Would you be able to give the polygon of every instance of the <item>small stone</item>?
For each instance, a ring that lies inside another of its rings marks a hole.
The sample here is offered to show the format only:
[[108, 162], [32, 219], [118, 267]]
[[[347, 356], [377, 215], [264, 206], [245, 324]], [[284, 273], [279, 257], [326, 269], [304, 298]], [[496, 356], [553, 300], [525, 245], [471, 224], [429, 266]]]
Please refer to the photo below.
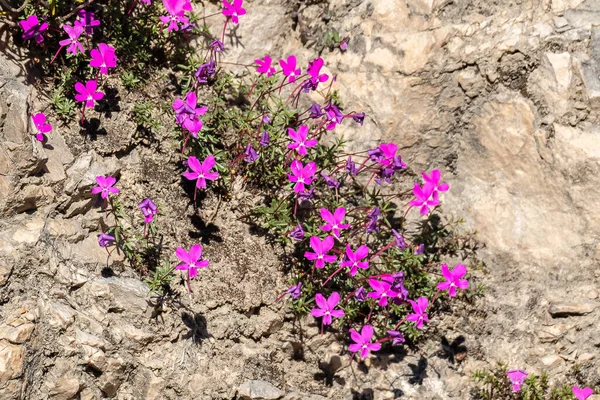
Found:
[[81, 345], [85, 345], [98, 348], [104, 350], [106, 349], [106, 342], [102, 339], [88, 333], [82, 331], [76, 328], [76, 337], [77, 343]]
[[54, 387], [49, 391], [50, 398], [54, 400], [70, 400], [79, 392], [80, 386], [78, 379], [74, 377], [65, 376], [61, 376], [56, 382]]
[[6, 261], [4, 260], [0, 260], [0, 286], [1, 286], [5, 285], [11, 275], [13, 266]]
[[547, 355], [542, 358], [541, 361], [544, 366], [551, 368], [558, 366], [561, 363], [562, 359], [560, 356], [556, 355]]
[[584, 362], [589, 361], [595, 358], [595, 354], [588, 353], [584, 353], [580, 355], [578, 359], [579, 362]]
[[283, 392], [268, 382], [260, 380], [251, 380], [245, 382], [238, 387], [238, 394], [242, 399], [249, 400], [276, 400], [282, 398], [284, 394]]
[[55, 302], [50, 302], [45, 309], [49, 316], [49, 324], [54, 327], [65, 329], [69, 327], [74, 322], [75, 318], [75, 311], [69, 306], [61, 303]]
[[10, 380], [20, 377], [23, 371], [23, 366], [25, 354], [25, 350], [24, 347], [10, 344], [0, 343], [0, 387]]
[[566, 27], [568, 24], [568, 22], [566, 18], [562, 17], [554, 17], [553, 19], [555, 27], [559, 29], [562, 28]]
[[0, 326], [0, 339], [5, 339], [15, 344], [19, 344], [23, 343], [29, 339], [36, 325], [30, 323], [26, 323], [15, 327], [6, 325]]
[[593, 300], [598, 298], [599, 296], [598, 290], [592, 289], [587, 292], [587, 296], [588, 298]]
[[580, 302], [576, 303], [562, 302], [552, 302], [549, 307], [549, 312], [552, 316], [554, 318], [572, 316], [579, 316], [588, 314], [594, 311], [598, 307], [598, 303], [594, 302]]

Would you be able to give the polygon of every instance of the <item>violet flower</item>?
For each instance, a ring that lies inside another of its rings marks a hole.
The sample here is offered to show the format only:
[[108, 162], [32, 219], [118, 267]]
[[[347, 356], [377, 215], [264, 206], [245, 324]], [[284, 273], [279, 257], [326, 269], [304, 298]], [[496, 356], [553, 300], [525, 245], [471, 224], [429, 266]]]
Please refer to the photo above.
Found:
[[191, 133], [194, 138], [197, 138], [198, 132], [202, 129], [203, 125], [202, 120], [199, 118], [206, 113], [208, 109], [206, 106], [197, 107], [197, 98], [195, 92], [191, 92], [186, 95], [185, 100], [177, 99], [173, 102], [172, 106], [176, 114], [176, 122]]
[[289, 233], [288, 236], [297, 241], [300, 241], [304, 239], [305, 233], [300, 223], [298, 223], [297, 228], [296, 228]]
[[294, 82], [296, 78], [301, 75], [301, 69], [297, 67], [296, 58], [294, 55], [290, 55], [286, 60], [280, 59], [279, 63], [282, 69], [283, 73], [289, 80], [289, 82]]
[[223, 0], [223, 4], [224, 8], [222, 12], [223, 15], [231, 19], [234, 24], [238, 24], [239, 22], [238, 17], [246, 14], [246, 10], [242, 6], [243, 0], [234, 0], [233, 3], [229, 3], [227, 0]]
[[31, 116], [35, 127], [36, 132], [35, 136], [36, 140], [42, 142], [45, 138], [45, 134], [51, 131], [52, 127], [50, 124], [46, 123], [47, 119], [46, 115], [43, 113], [39, 113]]
[[253, 61], [258, 65], [256, 69], [257, 73], [265, 74], [268, 78], [276, 72], [275, 68], [271, 66], [273, 61], [271, 57], [269, 55], [265, 55], [262, 59], [257, 59]]
[[186, 179], [191, 180], [196, 180], [196, 188], [206, 189], [206, 180], [215, 180], [219, 177], [219, 173], [209, 171], [217, 164], [213, 155], [209, 155], [202, 163], [194, 156], [190, 156], [187, 160], [189, 171], [184, 172], [183, 175]]
[[392, 339], [392, 345], [399, 345], [405, 343], [406, 340], [401, 332], [393, 330], [388, 330], [387, 332], [390, 336]]
[[311, 187], [310, 189], [303, 191], [305, 192], [298, 193], [298, 198], [300, 201], [304, 201], [311, 200], [314, 198], [314, 193], [315, 187]]
[[305, 167], [300, 160], [295, 160], [291, 163], [290, 167], [292, 174], [288, 174], [288, 179], [295, 184], [293, 189], [295, 193], [301, 193], [305, 191], [305, 185], [310, 185], [313, 180], [312, 176], [316, 173], [316, 162], [309, 162]]
[[310, 117], [314, 119], [318, 118], [324, 115], [324, 114], [319, 104], [313, 102], [313, 103], [309, 109]]
[[19, 21], [20, 26], [24, 31], [21, 37], [25, 40], [28, 40], [34, 38], [37, 44], [41, 44], [44, 40], [42, 32], [48, 29], [48, 25], [45, 21], [40, 25], [37, 15], [30, 15], [27, 19]]
[[413, 254], [416, 255], [422, 255], [424, 252], [424, 244], [419, 244], [415, 249]]
[[346, 245], [346, 261], [342, 262], [341, 265], [343, 267], [350, 267], [349, 275], [354, 276], [357, 274], [359, 268], [362, 269], [369, 269], [369, 264], [368, 260], [360, 261], [367, 257], [369, 253], [369, 248], [365, 245], [361, 245], [354, 253], [351, 249], [350, 245]]
[[111, 46], [101, 42], [98, 46], [98, 49], [92, 49], [90, 53], [92, 59], [90, 61], [90, 66], [94, 67], [99, 69], [101, 74], [108, 74], [108, 68], [115, 68], [117, 63], [118, 59], [115, 54], [115, 49]]
[[528, 375], [528, 373], [522, 370], [510, 370], [512, 371], [507, 371], [507, 376], [509, 379], [512, 385], [512, 389], [515, 393], [520, 391], [525, 379]]
[[209, 47], [213, 49], [216, 53], [220, 53], [224, 51], [224, 43], [217, 39], [214, 39], [209, 45]]
[[269, 116], [265, 114], [262, 118], [262, 122], [265, 124], [270, 124], [271, 122], [271, 120]]
[[83, 10], [79, 10], [77, 20], [73, 23], [77, 26], [84, 28], [86, 34], [91, 35], [93, 34], [93, 28], [100, 26], [101, 22], [95, 18], [94, 12]]
[[192, 279], [196, 277], [198, 268], [206, 268], [209, 264], [209, 260], [202, 260], [202, 255], [203, 247], [199, 244], [195, 244], [197, 245], [192, 245], [188, 253], [185, 249], [181, 248], [176, 248], [176, 255], [183, 263], [176, 266], [175, 268], [178, 270], [187, 270], [190, 278]]
[[299, 282], [295, 285], [294, 285], [286, 290], [285, 294], [289, 294], [293, 299], [297, 299], [301, 296], [301, 292], [302, 282]]
[[352, 117], [354, 121], [358, 123], [362, 126], [364, 122], [365, 114], [364, 112], [360, 113], [354, 113]]
[[379, 207], [374, 207], [369, 213], [367, 216], [368, 221], [366, 229], [366, 232], [369, 233], [379, 232], [379, 228], [377, 224], [378, 220], [381, 215], [381, 211]]
[[396, 246], [401, 250], [407, 249], [406, 248], [407, 246], [405, 241], [403, 235], [397, 231], [393, 229], [392, 230], [392, 234], [393, 234], [395, 238]]
[[358, 172], [356, 166], [355, 162], [351, 160], [353, 159], [349, 155], [346, 164], [346, 170], [347, 174], [354, 176], [356, 176]]
[[340, 318], [345, 315], [344, 311], [340, 309], [336, 310], [334, 309], [338, 304], [340, 300], [340, 296], [338, 292], [333, 292], [327, 300], [321, 293], [317, 293], [315, 297], [315, 302], [317, 306], [311, 310], [311, 314], [316, 318], [322, 317], [322, 325], [330, 325], [332, 322], [332, 318]]
[[381, 281], [377, 279], [371, 278], [369, 280], [369, 284], [374, 291], [375, 292], [369, 292], [367, 296], [374, 299], [379, 299], [377, 304], [381, 307], [387, 306], [388, 302], [388, 297], [393, 298], [397, 296], [397, 293], [393, 291], [391, 287], [392, 285], [391, 283], [383, 280]]
[[361, 286], [356, 290], [354, 294], [354, 298], [356, 301], [361, 302], [365, 301], [366, 297], [367, 294], [365, 288]]
[[99, 246], [105, 248], [111, 245], [112, 245], [116, 238], [112, 236], [105, 233], [101, 233], [98, 237], [98, 242]]
[[79, 41], [79, 38], [82, 34], [84, 27], [76, 25], [74, 27], [69, 25], [64, 24], [63, 28], [70, 38], [59, 41], [59, 45], [62, 47], [69, 46], [67, 49], [67, 53], [72, 53], [70, 54], [76, 55], [78, 50], [82, 53], [86, 52], [85, 51], [82, 45]]
[[381, 343], [376, 342], [374, 343], [370, 343], [374, 333], [374, 328], [370, 325], [366, 325], [362, 327], [360, 334], [353, 329], [350, 329], [351, 338], [355, 343], [349, 345], [349, 350], [354, 353], [360, 352], [359, 356], [362, 358], [366, 358], [369, 354], [370, 351], [374, 352], [381, 349]]
[[190, 0], [163, 0], [163, 5], [170, 16], [161, 16], [159, 17], [162, 23], [169, 26], [167, 27], [168, 32], [175, 31], [179, 31], [179, 24], [185, 24], [189, 23], [189, 19], [184, 15], [186, 11], [192, 11]]
[[324, 268], [324, 263], [326, 262], [330, 263], [335, 262], [337, 256], [326, 254], [334, 247], [334, 241], [333, 237], [329, 236], [325, 237], [322, 241], [318, 236], [312, 236], [310, 239], [310, 245], [314, 252], [308, 252], [308, 251], [304, 253], [305, 258], [312, 261], [316, 260], [315, 264], [315, 268], [320, 269]]
[[400, 271], [392, 274], [387, 274], [382, 276], [382, 280], [387, 282], [391, 284], [391, 290], [396, 293], [392, 300], [394, 304], [401, 305], [408, 297], [408, 291], [404, 285], [404, 271]]
[[307, 152], [306, 148], [315, 147], [318, 143], [318, 141], [314, 139], [307, 139], [308, 133], [309, 133], [308, 126], [304, 125], [299, 126], [297, 131], [291, 128], [288, 128], [288, 134], [293, 141], [295, 142], [288, 144], [287, 149], [295, 149], [300, 156], [306, 156]]
[[270, 141], [270, 136], [268, 131], [263, 131], [261, 135], [261, 137], [259, 143], [261, 146], [266, 147], [269, 145]]
[[210, 78], [216, 74], [216, 64], [215, 60], [211, 58], [208, 62], [202, 64], [198, 69], [195, 74], [196, 78], [199, 83], [207, 83], [209, 78]]
[[338, 123], [340, 125], [344, 118], [344, 116], [339, 109], [339, 108], [331, 103], [324, 107], [326, 117], [329, 123], [326, 127], [327, 130], [334, 130]]
[[321, 177], [323, 178], [329, 189], [335, 189], [339, 187], [340, 186], [340, 182], [330, 176], [327, 175], [323, 172], [320, 173]]
[[116, 178], [112, 176], [97, 176], [96, 179], [97, 186], [93, 187], [91, 191], [92, 194], [96, 194], [100, 193], [102, 199], [106, 199], [111, 194], [119, 194], [119, 189], [113, 186], [116, 182]]
[[104, 93], [96, 90], [98, 85], [96, 80], [88, 80], [84, 86], [81, 82], [77, 82], [74, 87], [76, 92], [79, 92], [75, 96], [76, 101], [85, 102], [85, 108], [92, 108], [95, 106], [95, 102], [102, 99], [104, 97]]
[[437, 289], [442, 290], [448, 290], [448, 295], [451, 297], [455, 297], [457, 288], [464, 290], [468, 288], [469, 284], [468, 280], [461, 279], [466, 273], [466, 266], [462, 264], [457, 264], [452, 271], [449, 270], [447, 264], [441, 264], [441, 270], [442, 274], [446, 280], [445, 282], [441, 282], [437, 284]]
[[151, 223], [153, 220], [155, 215], [157, 215], [157, 207], [155, 203], [149, 198], [147, 198], [138, 204], [138, 206], [141, 210], [145, 218], [144, 222], [147, 224]]
[[417, 329], [422, 330], [424, 322], [429, 322], [428, 316], [426, 312], [429, 303], [427, 298], [423, 297], [419, 297], [416, 302], [412, 300], [407, 300], [411, 305], [413, 309], [414, 313], [408, 314], [406, 318], [409, 321], [414, 322]]
[[339, 239], [340, 230], [349, 228], [352, 226], [349, 224], [343, 224], [342, 222], [344, 218], [347, 210], [343, 207], [337, 207], [333, 214], [325, 208], [321, 208], [320, 213], [321, 217], [326, 223], [318, 228], [324, 231], [331, 231], [335, 237]]
[[577, 399], [578, 400], [586, 400], [591, 396], [595, 393], [594, 392], [591, 388], [580, 388], [576, 386], [573, 386], [572, 389], [573, 394]]
[[249, 142], [244, 153], [246, 157], [245, 156], [245, 161], [249, 163], [251, 163], [257, 160], [260, 156], [256, 151], [255, 148], [254, 150]]

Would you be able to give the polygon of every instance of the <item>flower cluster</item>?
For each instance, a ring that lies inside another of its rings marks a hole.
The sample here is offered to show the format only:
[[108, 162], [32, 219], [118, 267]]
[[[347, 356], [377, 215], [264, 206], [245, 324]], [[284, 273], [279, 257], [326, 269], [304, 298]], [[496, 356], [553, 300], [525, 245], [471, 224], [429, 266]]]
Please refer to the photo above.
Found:
[[[512, 386], [513, 392], [517, 393], [521, 391], [522, 387], [526, 384], [526, 380], [529, 375], [526, 371], [518, 369], [514, 370], [510, 370], [505, 373]], [[594, 394], [594, 392], [590, 387], [582, 388], [576, 386], [572, 386], [571, 390], [574, 397], [578, 400], [586, 400]]]

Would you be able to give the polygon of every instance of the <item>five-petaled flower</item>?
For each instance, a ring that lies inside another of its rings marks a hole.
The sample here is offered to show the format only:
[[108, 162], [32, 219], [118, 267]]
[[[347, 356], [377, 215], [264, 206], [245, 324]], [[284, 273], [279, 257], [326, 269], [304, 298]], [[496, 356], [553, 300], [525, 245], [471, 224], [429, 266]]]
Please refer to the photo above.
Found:
[[167, 29], [169, 33], [174, 30], [177, 31], [179, 30], [179, 24], [185, 24], [189, 23], [189, 19], [184, 15], [186, 11], [193, 11], [190, 0], [163, 0], [163, 5], [170, 16], [161, 16], [159, 17], [162, 23], [169, 26]]
[[191, 92], [186, 95], [185, 100], [177, 99], [173, 102], [172, 106], [176, 114], [176, 122], [191, 133], [194, 138], [197, 138], [198, 132], [202, 129], [203, 125], [202, 120], [199, 118], [206, 113], [208, 109], [206, 106], [197, 107], [197, 97], [195, 92]]
[[528, 373], [522, 370], [510, 370], [512, 371], [507, 371], [507, 376], [513, 386], [512, 385], [512, 390], [515, 392], [519, 392], [523, 384], [525, 379], [528, 375]]
[[74, 88], [79, 93], [75, 95], [75, 99], [81, 102], [85, 102], [85, 108], [93, 108], [95, 104], [95, 101], [101, 100], [104, 96], [103, 92], [97, 90], [98, 85], [96, 80], [88, 80], [84, 86], [81, 82], [77, 82]]
[[96, 179], [97, 186], [92, 188], [92, 194], [96, 194], [100, 193], [102, 199], [106, 199], [110, 194], [119, 194], [119, 189], [113, 186], [116, 182], [116, 178], [112, 176], [97, 176]]
[[360, 334], [356, 331], [354, 329], [350, 329], [351, 338], [355, 343], [349, 345], [349, 350], [354, 353], [360, 352], [360, 357], [365, 358], [368, 356], [370, 351], [374, 352], [381, 349], [381, 343], [377, 342], [373, 343], [371, 342], [374, 332], [374, 328], [370, 325], [364, 325], [361, 330]]
[[584, 388], [580, 388], [576, 386], [573, 386], [572, 389], [573, 394], [577, 399], [578, 400], [587, 400], [590, 396], [594, 394], [594, 391], [590, 388], [588, 387]]
[[154, 217], [158, 213], [156, 204], [149, 198], [147, 198], [138, 204], [138, 206], [144, 215], [145, 219], [145, 223], [150, 223], [153, 221]]
[[295, 184], [293, 189], [295, 193], [301, 193], [305, 191], [305, 185], [310, 185], [314, 179], [312, 178], [316, 171], [316, 162], [309, 162], [305, 167], [300, 160], [293, 160], [290, 167], [292, 174], [288, 174], [288, 179]]
[[100, 72], [105, 75], [108, 74], [108, 68], [115, 68], [118, 60], [116, 56], [114, 47], [111, 46], [105, 43], [101, 43], [98, 45], [98, 49], [92, 49], [90, 53], [92, 59], [90, 61], [90, 66], [95, 68], [99, 68]]
[[320, 213], [321, 217], [326, 223], [318, 228], [324, 231], [331, 231], [335, 237], [339, 239], [340, 230], [349, 228], [352, 226], [349, 224], [343, 224], [342, 222], [344, 218], [347, 210], [343, 207], [337, 207], [333, 214], [325, 208], [321, 208]]
[[69, 46], [67, 49], [67, 53], [72, 53], [70, 54], [76, 55], [79, 49], [81, 53], [85, 52], [83, 47], [81, 43], [79, 42], [79, 38], [83, 32], [84, 28], [78, 25], [72, 26], [64, 24], [63, 28], [69, 37], [68, 39], [61, 40], [59, 43], [61, 47]]
[[437, 196], [437, 192], [445, 192], [449, 190], [449, 186], [448, 183], [439, 183], [441, 178], [441, 172], [436, 169], [431, 171], [429, 175], [425, 172], [422, 172], [423, 179], [425, 183], [431, 185], [433, 189], [434, 196]]
[[360, 261], [368, 256], [369, 250], [366, 245], [361, 245], [354, 253], [351, 248], [349, 244], [346, 247], [346, 260], [340, 264], [344, 267], [350, 267], [349, 275], [354, 276], [357, 274], [358, 268], [363, 269], [368, 269], [369, 265], [368, 260], [364, 261]]
[[32, 115], [32, 120], [34, 124], [36, 132], [35, 135], [36, 140], [42, 142], [45, 138], [45, 134], [52, 130], [52, 126], [46, 122], [47, 118], [44, 113], [40, 113]]
[[326, 82], [330, 77], [326, 74], [321, 74], [320, 71], [324, 64], [324, 60], [320, 57], [310, 62], [309, 63], [307, 72], [310, 78], [302, 84], [305, 92], [312, 90], [316, 90], [319, 83]]
[[321, 293], [317, 293], [315, 297], [315, 302], [317, 307], [312, 309], [311, 313], [315, 318], [322, 317], [322, 321], [323, 325], [330, 325], [332, 322], [332, 318], [340, 318], [345, 315], [344, 311], [340, 309], [336, 310], [334, 309], [338, 304], [340, 300], [340, 294], [337, 292], [333, 292], [327, 300]]
[[38, 44], [43, 43], [44, 39], [42, 32], [48, 29], [48, 23], [44, 22], [40, 24], [37, 15], [31, 15], [26, 19], [19, 22], [20, 25], [24, 31], [21, 37], [25, 40], [29, 40], [33, 37]]
[[437, 289], [442, 290], [448, 290], [449, 297], [455, 297], [457, 288], [464, 290], [468, 288], [469, 284], [468, 280], [461, 279], [466, 273], [466, 266], [462, 264], [457, 264], [452, 271], [450, 271], [447, 264], [441, 264], [441, 270], [442, 274], [446, 281], [438, 283]]
[[304, 255], [308, 260], [316, 260], [315, 264], [315, 268], [320, 269], [324, 268], [324, 263], [326, 262], [331, 263], [336, 261], [336, 256], [327, 254], [334, 246], [334, 241], [333, 237], [329, 236], [325, 237], [322, 241], [318, 236], [312, 236], [310, 239], [310, 245], [314, 252], [305, 252]]
[[425, 215], [429, 212], [429, 208], [437, 206], [440, 203], [433, 191], [433, 186], [429, 184], [424, 184], [422, 187], [417, 183], [414, 184], [413, 192], [416, 198], [410, 201], [410, 205], [414, 207], [420, 207], [420, 214]]
[[296, 78], [301, 75], [301, 69], [297, 67], [296, 57], [294, 55], [290, 55], [286, 60], [280, 59], [279, 63], [282, 69], [283, 74], [288, 78], [290, 82], [294, 82]]
[[206, 268], [209, 264], [209, 260], [202, 260], [202, 253], [203, 249], [201, 244], [195, 244], [190, 247], [189, 254], [185, 249], [181, 248], [176, 248], [176, 255], [183, 263], [176, 266], [176, 270], [187, 270], [190, 278], [192, 279], [196, 277], [198, 268]]
[[239, 22], [238, 17], [246, 14], [246, 10], [242, 6], [243, 0], [234, 0], [232, 4], [226, 0], [223, 0], [223, 4], [224, 8], [222, 12], [223, 15], [231, 19], [234, 24], [238, 24]]
[[416, 302], [412, 300], [407, 300], [411, 305], [413, 309], [414, 313], [408, 314], [406, 318], [409, 321], [414, 322], [417, 329], [423, 329], [423, 322], [429, 322], [428, 316], [426, 312], [429, 303], [427, 298], [423, 297], [419, 297]]
[[187, 163], [190, 170], [183, 173], [184, 177], [189, 180], [196, 180], [196, 188], [206, 189], [206, 180], [216, 180], [219, 176], [218, 172], [213, 172], [209, 171], [217, 164], [213, 155], [210, 155], [201, 163], [195, 156], [191, 156], [187, 159]]
[[98, 237], [98, 242], [99, 246], [105, 248], [111, 245], [112, 245], [116, 238], [112, 236], [105, 233], [101, 233]]
[[291, 128], [288, 128], [288, 134], [294, 142], [287, 145], [288, 149], [296, 149], [297, 153], [301, 156], [305, 156], [307, 153], [306, 147], [315, 147], [319, 142], [315, 139], [307, 139], [309, 128], [305, 125], [299, 126], [297, 131]]
[[95, 19], [95, 15], [94, 12], [84, 10], [80, 10], [77, 19], [74, 23], [74, 25], [83, 27], [86, 34], [90, 35], [93, 34], [93, 29], [101, 24], [99, 20]]
[[369, 280], [369, 284], [374, 291], [368, 293], [368, 298], [379, 299], [378, 304], [379, 306], [383, 307], [387, 306], [388, 302], [388, 298], [394, 298], [399, 294], [392, 289], [392, 283], [387, 281], [370, 278]]
[[269, 55], [265, 55], [262, 59], [256, 59], [255, 62], [258, 65], [256, 69], [258, 73], [265, 74], [268, 78], [276, 72], [275, 68], [271, 66], [273, 60]]

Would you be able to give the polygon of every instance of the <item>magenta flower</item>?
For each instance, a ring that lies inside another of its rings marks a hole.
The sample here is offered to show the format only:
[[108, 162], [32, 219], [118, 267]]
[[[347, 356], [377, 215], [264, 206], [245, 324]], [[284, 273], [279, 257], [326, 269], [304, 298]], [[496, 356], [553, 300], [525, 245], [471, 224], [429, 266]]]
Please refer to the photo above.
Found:
[[429, 176], [426, 172], [422, 172], [423, 179], [425, 183], [431, 185], [433, 188], [433, 193], [441, 192], [445, 192], [449, 190], [449, 184], [445, 183], [440, 184], [441, 174], [439, 170], [436, 169], [431, 171]]
[[519, 392], [523, 384], [525, 379], [528, 375], [528, 373], [522, 370], [510, 370], [512, 371], [507, 371], [507, 375], [512, 385], [512, 390], [515, 392]]
[[369, 284], [374, 291], [375, 292], [369, 292], [367, 296], [374, 299], [379, 299], [378, 304], [379, 306], [383, 307], [387, 306], [388, 302], [388, 298], [394, 298], [399, 294], [393, 290], [391, 282], [383, 281], [377, 279], [371, 278], [369, 280]]
[[116, 178], [112, 176], [96, 176], [96, 182], [98, 186], [93, 187], [91, 193], [96, 194], [100, 193], [102, 199], [106, 199], [110, 194], [119, 194], [119, 189], [113, 186], [116, 182]]
[[447, 264], [442, 264], [441, 268], [442, 274], [446, 280], [446, 282], [441, 282], [437, 284], [437, 289], [442, 290], [448, 290], [449, 297], [455, 297], [457, 288], [464, 290], [468, 288], [469, 284], [467, 280], [460, 279], [466, 274], [466, 266], [462, 264], [457, 264], [454, 269], [450, 271]]
[[351, 276], [355, 276], [357, 274], [358, 268], [363, 269], [368, 269], [369, 265], [368, 261], [360, 261], [368, 256], [369, 250], [366, 245], [361, 245], [354, 253], [351, 249], [349, 244], [346, 247], [346, 261], [342, 262], [340, 266], [347, 267], [351, 267], [349, 272]]
[[290, 55], [285, 62], [282, 58], [279, 62], [282, 69], [284, 75], [288, 78], [290, 82], [294, 82], [296, 78], [301, 75], [301, 69], [297, 67], [296, 58], [294, 55]]
[[179, 24], [189, 24], [189, 19], [184, 15], [186, 11], [192, 11], [190, 0], [163, 0], [163, 5], [170, 16], [161, 16], [159, 17], [162, 23], [169, 26], [167, 27], [168, 32], [175, 31], [179, 31]]
[[312, 176], [316, 173], [316, 162], [310, 162], [305, 166], [303, 166], [302, 162], [298, 160], [293, 160], [290, 167], [292, 174], [288, 174], [288, 178], [291, 182], [295, 183], [294, 188], [294, 193], [301, 193], [305, 191], [305, 185], [310, 185], [313, 180]]
[[118, 59], [115, 54], [115, 49], [111, 46], [101, 42], [98, 46], [98, 49], [92, 49], [90, 53], [92, 58], [90, 61], [90, 66], [100, 69], [100, 73], [104, 74], [108, 74], [108, 68], [112, 68], [116, 67]]
[[310, 75], [311, 89], [316, 90], [319, 83], [326, 82], [330, 77], [326, 74], [320, 74], [320, 71], [324, 64], [324, 60], [320, 57], [315, 60], [309, 62], [307, 73]]
[[268, 78], [276, 72], [275, 68], [271, 66], [272, 64], [272, 59], [269, 55], [265, 55], [262, 60], [258, 59], [254, 60], [257, 65], [257, 69], [256, 69], [258, 73], [265, 74]]
[[349, 350], [354, 353], [360, 352], [360, 357], [365, 358], [368, 356], [370, 351], [376, 352], [381, 349], [381, 343], [376, 342], [374, 343], [370, 343], [374, 333], [374, 328], [370, 325], [366, 325], [362, 327], [360, 334], [353, 329], [350, 329], [351, 338], [355, 343], [349, 345]]
[[95, 101], [101, 100], [104, 96], [104, 93], [100, 91], [97, 91], [97, 80], [88, 80], [84, 86], [82, 83], [78, 82], [75, 85], [75, 90], [79, 93], [75, 95], [75, 99], [81, 102], [85, 102], [85, 108], [93, 108], [95, 104]]
[[428, 299], [424, 297], [419, 297], [416, 302], [412, 300], [408, 300], [412, 307], [414, 312], [413, 314], [408, 314], [406, 318], [409, 322], [410, 321], [414, 322], [417, 329], [422, 329], [424, 322], [429, 322], [428, 316], [426, 312], [428, 305]]
[[72, 53], [70, 54], [76, 55], [78, 50], [82, 53], [85, 52], [83, 47], [79, 40], [84, 28], [81, 26], [75, 25], [74, 27], [64, 24], [63, 28], [70, 38], [62, 40], [59, 43], [61, 47], [69, 46], [67, 49], [67, 53]]
[[98, 237], [98, 242], [99, 246], [105, 248], [111, 245], [112, 245], [116, 238], [112, 236], [105, 233], [101, 233]]
[[295, 149], [299, 155], [304, 156], [308, 153], [307, 152], [306, 147], [313, 147], [317, 145], [318, 141], [314, 139], [307, 140], [309, 129], [307, 125], [301, 125], [296, 132], [293, 128], [288, 128], [288, 134], [295, 143], [291, 143], [286, 146], [290, 149]]
[[145, 219], [145, 223], [151, 223], [153, 220], [155, 215], [157, 215], [157, 207], [155, 203], [149, 198], [146, 198], [140, 203], [138, 205], [144, 215]]
[[315, 318], [322, 317], [322, 321], [323, 325], [330, 325], [332, 322], [332, 318], [342, 318], [345, 314], [343, 310], [335, 310], [335, 308], [338, 304], [340, 300], [340, 296], [338, 292], [333, 292], [327, 300], [321, 293], [317, 293], [315, 297], [315, 301], [318, 308], [312, 308], [311, 313]]
[[590, 396], [594, 394], [594, 391], [590, 388], [580, 388], [576, 386], [572, 387], [573, 394], [577, 399], [578, 400], [587, 400]]
[[190, 132], [195, 139], [198, 133], [202, 128], [203, 126], [202, 120], [199, 118], [206, 113], [208, 109], [207, 106], [197, 107], [197, 97], [195, 92], [191, 92], [186, 95], [185, 100], [175, 99], [172, 106], [176, 114], [176, 119], [177, 123]]
[[319, 227], [322, 231], [331, 231], [335, 237], [339, 239], [340, 230], [349, 228], [352, 226], [349, 224], [341, 224], [344, 218], [347, 210], [343, 207], [337, 207], [333, 214], [325, 208], [321, 208], [320, 212], [322, 219], [327, 223]]
[[187, 270], [189, 277], [193, 279], [197, 276], [197, 268], [206, 268], [209, 264], [209, 260], [202, 260], [202, 255], [203, 247], [199, 244], [195, 244], [197, 245], [192, 245], [188, 253], [185, 249], [181, 248], [176, 248], [176, 255], [183, 263], [176, 266], [176, 270]]
[[46, 122], [47, 118], [45, 114], [40, 113], [32, 115], [32, 119], [37, 133], [35, 135], [36, 140], [42, 142], [45, 138], [44, 134], [49, 132], [52, 130], [52, 126]]
[[206, 189], [206, 180], [216, 180], [219, 176], [218, 172], [211, 172], [210, 170], [214, 167], [216, 163], [215, 159], [213, 155], [209, 155], [201, 164], [198, 159], [194, 156], [190, 156], [187, 161], [188, 166], [191, 171], [187, 171], [183, 173], [184, 177], [189, 180], [196, 180], [196, 188]]
[[223, 15], [231, 19], [234, 24], [238, 24], [238, 17], [246, 14], [246, 10], [242, 6], [243, 0], [234, 0], [233, 3], [229, 3], [227, 0], [223, 0], [223, 4], [224, 8], [222, 12]]
[[44, 21], [40, 26], [38, 18], [36, 15], [31, 15], [26, 19], [19, 22], [20, 25], [24, 31], [21, 37], [25, 40], [29, 40], [33, 37], [38, 44], [43, 43], [44, 39], [42, 32], [48, 29], [48, 24]]
[[331, 263], [336, 261], [336, 256], [327, 254], [334, 246], [334, 241], [333, 237], [329, 236], [325, 237], [322, 241], [318, 236], [312, 236], [310, 239], [310, 245], [314, 252], [305, 252], [304, 256], [309, 260], [316, 260], [315, 264], [315, 268], [320, 269], [324, 268], [324, 263], [326, 262]]
[[433, 186], [429, 184], [424, 184], [422, 188], [416, 182], [413, 189], [414, 196], [415, 194], [415, 199], [410, 202], [410, 205], [416, 207], [420, 207], [420, 214], [425, 215], [429, 212], [429, 208], [437, 206], [439, 202], [437, 195], [438, 194], [433, 192]]
[[95, 18], [94, 12], [84, 10], [80, 10], [78, 14], [77, 20], [75, 21], [75, 25], [84, 28], [85, 32], [89, 35], [93, 34], [94, 27], [100, 26], [100, 21]]

